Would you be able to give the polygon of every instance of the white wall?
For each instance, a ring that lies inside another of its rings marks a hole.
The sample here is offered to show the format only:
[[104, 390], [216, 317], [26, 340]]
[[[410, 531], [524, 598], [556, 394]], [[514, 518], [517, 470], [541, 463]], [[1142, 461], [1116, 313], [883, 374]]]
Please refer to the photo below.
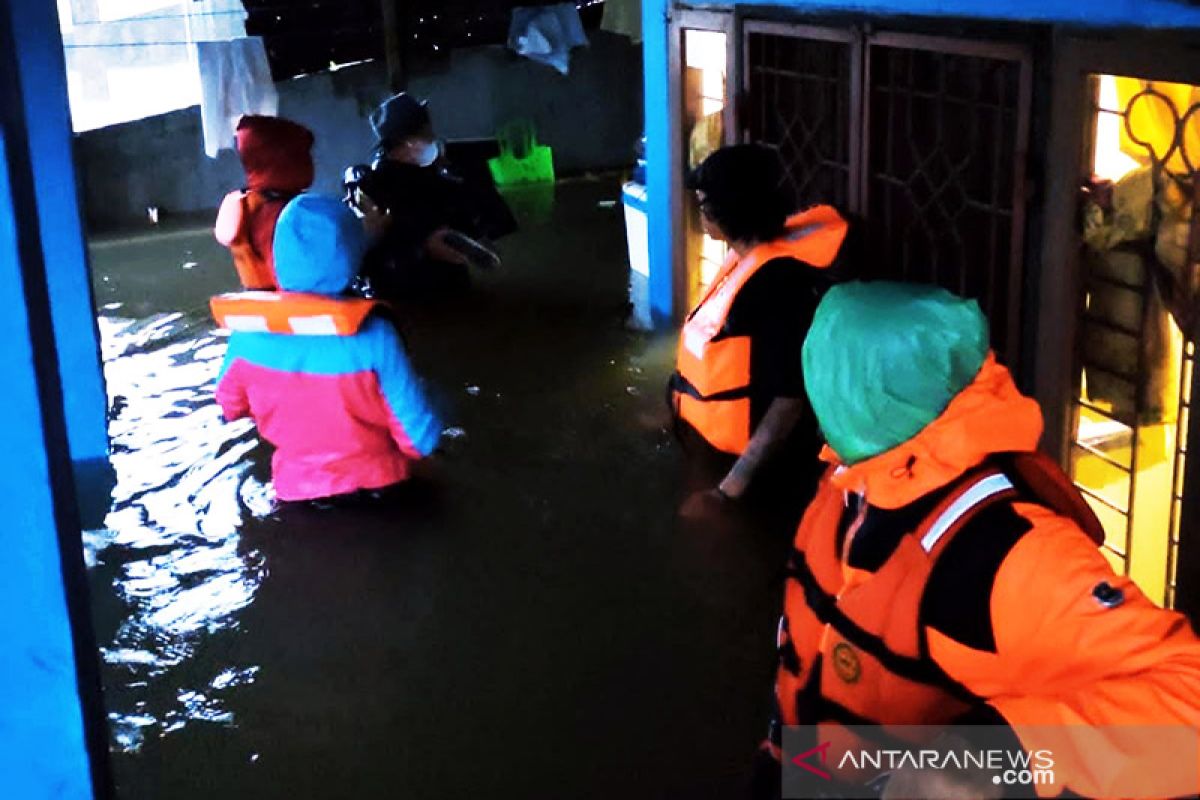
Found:
[[[633, 147], [642, 130], [641, 48], [622, 37], [599, 32], [592, 34], [592, 46], [575, 52], [570, 75], [564, 78], [551, 69], [519, 58], [500, 46], [457, 50], [445, 64], [413, 75], [410, 91], [429, 98], [439, 135], [448, 138], [490, 138], [500, 125], [519, 116], [534, 120], [542, 142], [554, 148], [558, 171], [567, 173], [624, 167], [634, 163]], [[198, 106], [139, 121], [83, 133], [77, 139], [89, 223], [102, 228], [143, 222], [147, 206], [157, 206], [167, 213], [207, 211], [216, 207], [226, 192], [242, 185], [242, 170], [234, 153], [224, 150], [215, 161], [204, 157]], [[337, 193], [344, 166], [368, 160], [373, 139], [366, 119], [374, 106], [388, 95], [383, 65], [372, 63], [279, 83], [280, 114], [309, 126], [316, 134], [317, 190]]]

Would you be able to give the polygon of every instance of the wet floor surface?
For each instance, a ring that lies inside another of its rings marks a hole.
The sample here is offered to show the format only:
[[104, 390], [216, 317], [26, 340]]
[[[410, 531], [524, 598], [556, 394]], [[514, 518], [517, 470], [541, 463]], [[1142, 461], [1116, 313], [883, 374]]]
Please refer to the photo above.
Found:
[[625, 258], [621, 209], [599, 206], [619, 195], [614, 182], [581, 181], [511, 196], [523, 230], [503, 243], [505, 270], [479, 280], [471, 298], [411, 314], [407, 330], [412, 357], [461, 431], [427, 467], [428, 483], [396, 506], [325, 511], [271, 506], [266, 452], [247, 425], [222, 423], [211, 394], [225, 344], [203, 312], [208, 295], [234, 286], [229, 258], [203, 231], [182, 226], [150, 236], [98, 237], [92, 255], [113, 415], [114, 460], [120, 479], [107, 529], [87, 534], [119, 793], [121, 798], [741, 798], [749, 764], [767, 719], [784, 541], [730, 519], [685, 526], [675, 516], [682, 494], [682, 454], [669, 433], [662, 394], [673, 339], [624, 330]]

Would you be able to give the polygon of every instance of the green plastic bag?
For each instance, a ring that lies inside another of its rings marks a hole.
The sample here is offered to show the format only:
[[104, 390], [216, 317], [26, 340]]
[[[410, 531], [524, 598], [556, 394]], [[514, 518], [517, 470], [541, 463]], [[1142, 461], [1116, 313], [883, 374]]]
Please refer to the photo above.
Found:
[[532, 183], [555, 182], [552, 148], [538, 144], [533, 124], [526, 120], [519, 120], [503, 127], [497, 134], [500, 150], [500, 156], [489, 160], [488, 164], [496, 186]]

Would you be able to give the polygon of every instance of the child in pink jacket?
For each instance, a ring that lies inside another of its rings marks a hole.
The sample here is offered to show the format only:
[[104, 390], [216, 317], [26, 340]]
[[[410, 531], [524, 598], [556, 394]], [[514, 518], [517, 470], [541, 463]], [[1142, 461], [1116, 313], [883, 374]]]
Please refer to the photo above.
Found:
[[274, 244], [275, 267], [282, 293], [243, 295], [247, 313], [229, 314], [222, 322], [234, 329], [215, 396], [227, 420], [253, 417], [261, 436], [277, 448], [271, 465], [278, 499], [295, 501], [334, 497], [392, 486], [409, 478], [413, 462], [430, 454], [437, 445], [442, 427], [412, 367], [394, 325], [369, 301], [344, 296], [365, 252], [366, 241], [360, 221], [337, 199], [308, 194], [292, 199], [279, 218]]

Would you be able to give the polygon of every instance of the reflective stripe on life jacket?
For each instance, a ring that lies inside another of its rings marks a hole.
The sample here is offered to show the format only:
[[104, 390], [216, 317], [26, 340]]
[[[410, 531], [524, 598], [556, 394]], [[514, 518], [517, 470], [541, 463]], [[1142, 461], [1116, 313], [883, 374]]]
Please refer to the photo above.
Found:
[[215, 296], [210, 302], [213, 315], [219, 325], [232, 331], [306, 335], [328, 335], [349, 336], [358, 332], [373, 310], [386, 305], [377, 300], [357, 298], [336, 298], [323, 295], [301, 293], [252, 291]]
[[[796, 535], [778, 641], [780, 660], [776, 689], [783, 724], [819, 724], [821, 740], [848, 748], [860, 744], [846, 725], [940, 726], [952, 722], [981, 700], [956, 681], [928, 655], [926, 590], [935, 566], [955, 538], [986, 510], [1005, 503], [1031, 502], [1070, 517], [1096, 541], [1100, 525], [1069, 480], [1052, 460], [1034, 452], [997, 454], [988, 467], [972, 470], [942, 491], [944, 495], [919, 523], [906, 532], [871, 530], [884, 541], [892, 541], [891, 534], [901, 534], [893, 551], [875, 571], [856, 568], [847, 563], [854, 537], [862, 528], [869, 509], [866, 503], [839, 543], [839, 531], [845, 524], [847, 497], [831, 482], [836, 466], [828, 472]], [[857, 781], [868, 776], [844, 775], [845, 780]]]
[[[216, 239], [230, 249], [239, 278], [246, 290], [273, 290], [279, 288], [273, 266], [273, 257], [268, 246], [272, 239], [276, 221], [291, 197], [249, 190], [239, 190], [226, 195], [219, 210], [214, 232]], [[265, 226], [256, 237], [254, 225]]]
[[693, 426], [712, 446], [729, 453], [740, 454], [750, 439], [751, 336], [721, 337], [729, 313], [740, 291], [762, 266], [776, 258], [794, 258], [815, 269], [826, 269], [834, 263], [848, 232], [848, 224], [835, 209], [829, 206], [815, 206], [788, 219], [786, 236], [758, 246], [741, 258], [732, 252], [699, 303], [689, 316], [682, 330], [678, 350], [676, 371], [670, 382], [678, 416]]

